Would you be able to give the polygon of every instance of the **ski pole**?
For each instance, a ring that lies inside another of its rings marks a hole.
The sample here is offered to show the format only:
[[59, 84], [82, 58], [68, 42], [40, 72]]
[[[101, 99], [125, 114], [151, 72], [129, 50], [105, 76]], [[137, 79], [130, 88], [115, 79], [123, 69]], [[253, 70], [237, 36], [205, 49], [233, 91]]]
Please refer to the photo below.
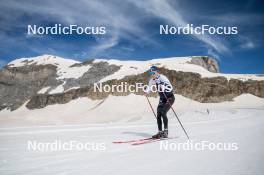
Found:
[[149, 104], [152, 111], [156, 119], [157, 119], [157, 117], [153, 108], [150, 102], [148, 97], [146, 96], [148, 95], [145, 95]]
[[164, 95], [166, 99], [170, 106], [170, 107], [175, 115], [175, 116], [180, 124], [184, 132], [188, 139], [189, 141], [189, 137], [187, 133], [180, 120], [178, 117], [178, 116], [172, 106], [172, 105], [168, 99], [165, 93], [163, 92]]

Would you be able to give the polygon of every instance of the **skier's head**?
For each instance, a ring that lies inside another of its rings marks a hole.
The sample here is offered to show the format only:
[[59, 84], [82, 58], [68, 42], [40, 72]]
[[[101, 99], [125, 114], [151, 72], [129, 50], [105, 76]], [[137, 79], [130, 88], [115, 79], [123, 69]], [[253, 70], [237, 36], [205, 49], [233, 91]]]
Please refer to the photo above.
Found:
[[156, 77], [158, 74], [158, 67], [156, 66], [151, 66], [149, 72], [149, 76], [150, 74], [151, 78], [156, 78]]

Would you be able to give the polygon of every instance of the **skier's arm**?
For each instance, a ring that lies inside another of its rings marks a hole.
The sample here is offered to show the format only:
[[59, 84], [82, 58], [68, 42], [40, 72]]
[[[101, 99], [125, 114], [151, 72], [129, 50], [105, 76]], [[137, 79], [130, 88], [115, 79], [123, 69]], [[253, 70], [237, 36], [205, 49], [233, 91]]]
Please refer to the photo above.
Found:
[[152, 79], [150, 79], [147, 87], [146, 86], [146, 90], [145, 88], [144, 91], [147, 95], [148, 94], [150, 93], [152, 88], [151, 88], [155, 83], [156, 82]]
[[169, 92], [173, 90], [172, 86], [169, 80], [166, 76], [162, 75], [160, 76], [160, 80], [162, 83], [162, 87], [161, 85], [162, 91], [164, 91]]

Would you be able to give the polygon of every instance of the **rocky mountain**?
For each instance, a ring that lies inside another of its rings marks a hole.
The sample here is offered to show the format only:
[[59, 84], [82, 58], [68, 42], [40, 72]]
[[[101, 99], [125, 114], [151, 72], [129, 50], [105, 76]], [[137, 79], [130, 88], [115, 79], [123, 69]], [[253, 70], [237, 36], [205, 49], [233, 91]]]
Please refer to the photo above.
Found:
[[[6, 109], [15, 110], [24, 104], [29, 109], [43, 108], [49, 105], [58, 104], [64, 104], [80, 97], [87, 97], [93, 100], [106, 98], [110, 94], [114, 96], [124, 96], [129, 95], [129, 92], [94, 92], [94, 83], [101, 83], [104, 85], [118, 85], [124, 82], [129, 85], [140, 83], [146, 84], [148, 79], [147, 70], [152, 65], [156, 65], [161, 68], [161, 72], [169, 77], [174, 87], [176, 93], [203, 103], [212, 102], [220, 102], [232, 100], [235, 97], [244, 93], [248, 93], [260, 97], [264, 98], [264, 77], [255, 75], [221, 74], [216, 60], [212, 58], [204, 56], [170, 58], [160, 59], [155, 59], [147, 61], [131, 61], [109, 60], [98, 59], [81, 62], [50, 55], [44, 55], [39, 57], [18, 59], [11, 62], [0, 70], [0, 110]], [[142, 96], [142, 91], [135, 93]]]

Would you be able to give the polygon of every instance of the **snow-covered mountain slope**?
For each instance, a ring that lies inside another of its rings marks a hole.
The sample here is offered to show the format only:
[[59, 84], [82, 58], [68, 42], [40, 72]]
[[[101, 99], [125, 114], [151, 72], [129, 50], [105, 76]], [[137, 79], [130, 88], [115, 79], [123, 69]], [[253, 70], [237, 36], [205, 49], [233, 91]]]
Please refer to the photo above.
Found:
[[88, 71], [91, 66], [87, 65], [86, 65], [79, 67], [70, 67], [75, 64], [79, 64], [80, 62], [75, 60], [62, 58], [57, 56], [47, 55], [43, 55], [38, 57], [26, 58], [17, 59], [15, 60], [10, 62], [7, 66], [12, 67], [20, 67], [34, 65], [53, 65], [57, 67], [57, 75], [58, 75], [57, 79], [65, 79], [74, 78], [76, 79], [80, 77], [86, 72]]
[[[117, 85], [123, 82], [130, 84], [143, 83], [147, 83], [149, 78], [147, 72], [150, 66], [155, 65], [160, 67], [161, 72], [168, 77], [171, 81], [176, 93], [200, 102], [205, 102], [207, 103], [228, 101], [240, 95], [249, 93], [262, 98], [264, 97], [264, 76], [254, 75], [223, 74], [219, 72], [219, 67], [216, 61], [212, 58], [200, 56], [186, 57], [178, 57], [155, 59], [144, 61], [134, 61], [128, 60], [124, 61], [112, 59], [108, 60], [100, 59], [90, 60], [82, 62], [50, 55], [37, 56], [39, 57], [18, 59], [11, 62], [0, 71], [0, 109], [15, 110], [24, 104], [26, 108], [33, 109], [43, 108], [50, 105], [70, 103], [72, 100], [83, 97], [87, 97], [94, 100], [101, 100], [110, 95], [119, 96], [125, 96], [130, 93], [95, 93], [92, 88], [94, 83], [103, 82], [109, 85]], [[143, 95], [143, 91], [136, 94]]]
[[[102, 82], [109, 80], [116, 79], [121, 79], [125, 77], [125, 76], [134, 75], [140, 74], [148, 71], [150, 66], [155, 65], [169, 69], [178, 71], [199, 73], [203, 77], [213, 77], [222, 76], [228, 79], [234, 78], [235, 79], [239, 79], [244, 81], [249, 79], [256, 80], [264, 80], [264, 76], [259, 76], [251, 74], [226, 74], [211, 72], [203, 67], [196, 64], [192, 64], [193, 57], [173, 57], [169, 58], [162, 58], [149, 60], [145, 61], [123, 60], [109, 59], [111, 60], [101, 59], [94, 59], [93, 63], [107, 62], [107, 63], [115, 65], [120, 66], [120, 70], [111, 75], [107, 76], [99, 81]], [[17, 59], [7, 64], [10, 67], [21, 67], [27, 65], [47, 65], [49, 64], [57, 66], [57, 73], [59, 79], [70, 78], [78, 78], [82, 76], [86, 71], [88, 71], [91, 66], [87, 65], [83, 65], [76, 67], [71, 67], [72, 65], [77, 64], [81, 64], [81, 62], [75, 60], [62, 58], [60, 57], [49, 55], [43, 55], [37, 57]], [[195, 56], [198, 57], [203, 57], [201, 56]]]
[[232, 78], [234, 79], [238, 79], [243, 81], [251, 79], [252, 80], [264, 80], [264, 76], [259, 76], [251, 74], [227, 74], [211, 72], [203, 67], [199, 65], [193, 64], [191, 64], [192, 60], [192, 57], [170, 57], [172, 58], [151, 59], [153, 60], [143, 61], [124, 61], [112, 59], [110, 60], [101, 59], [97, 59], [93, 62], [102, 62], [102, 61], [117, 65], [121, 67], [120, 70], [111, 75], [108, 76], [101, 80], [100, 81], [102, 82], [113, 79], [121, 79], [125, 77], [125, 76], [141, 74], [148, 70], [150, 66], [155, 65], [166, 68], [166, 69], [187, 72], [191, 72], [198, 73], [203, 77], [215, 77], [222, 76], [227, 78], [228, 80]]
[[59, 68], [64, 67], [68, 67], [76, 63], [81, 63], [78, 61], [70, 59], [66, 59], [61, 57], [50, 55], [43, 55], [41, 56], [26, 58], [24, 58], [16, 59], [7, 64], [9, 65], [7, 66], [14, 67], [20, 67], [28, 65], [34, 65], [32, 64], [39, 65], [45, 65], [50, 64], [58, 66]]

